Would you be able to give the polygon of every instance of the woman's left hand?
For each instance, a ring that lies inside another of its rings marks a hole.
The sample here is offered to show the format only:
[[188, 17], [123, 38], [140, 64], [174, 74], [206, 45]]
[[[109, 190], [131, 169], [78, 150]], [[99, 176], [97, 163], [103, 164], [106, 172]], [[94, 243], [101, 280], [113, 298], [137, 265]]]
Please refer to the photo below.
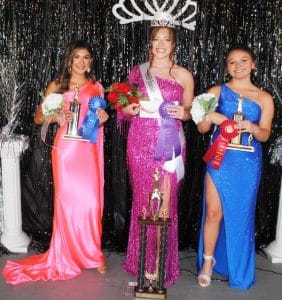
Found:
[[102, 125], [109, 119], [109, 115], [108, 114], [105, 110], [101, 109], [97, 109], [97, 111], [96, 112], [99, 119], [99, 122], [100, 126]]
[[257, 132], [258, 128], [258, 126], [250, 121], [248, 120], [242, 120], [244, 121], [239, 121], [238, 124], [238, 129], [240, 129], [242, 133], [243, 132], [248, 132], [252, 134], [255, 134]]
[[166, 110], [170, 117], [173, 118], [181, 120], [186, 120], [187, 118], [186, 114], [186, 110], [184, 106], [176, 105], [171, 105], [169, 106], [168, 106], [167, 110]]

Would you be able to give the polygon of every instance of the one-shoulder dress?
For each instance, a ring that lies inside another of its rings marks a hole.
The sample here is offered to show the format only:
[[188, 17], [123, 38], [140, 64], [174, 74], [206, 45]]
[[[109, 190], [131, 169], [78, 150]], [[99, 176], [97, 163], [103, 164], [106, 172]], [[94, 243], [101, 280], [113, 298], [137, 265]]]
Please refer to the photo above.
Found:
[[[229, 283], [230, 287], [246, 289], [252, 286], [255, 282], [255, 216], [256, 202], [261, 173], [261, 160], [262, 156], [261, 147], [261, 143], [254, 139], [250, 143], [254, 148], [254, 152], [250, 152], [227, 149], [222, 163], [219, 169], [213, 169], [209, 163], [207, 166], [207, 172], [210, 176], [219, 194], [222, 206], [223, 214], [223, 219], [221, 223], [219, 237], [216, 246], [214, 255], [216, 260], [214, 271], [229, 278]], [[221, 85], [221, 93], [219, 99], [219, 105], [217, 111], [225, 115], [229, 119], [233, 119], [233, 114], [237, 111], [239, 95], [229, 88], [226, 84]], [[244, 118], [258, 125], [261, 115], [261, 107], [255, 102], [247, 98], [243, 98], [242, 105], [242, 111]], [[198, 269], [201, 270], [203, 263], [203, 228], [205, 217], [205, 193], [204, 191], [203, 214], [202, 224], [199, 242], [198, 265]], [[242, 144], [247, 145], [250, 133], [242, 133]], [[217, 128], [212, 138], [212, 142], [216, 139], [219, 133], [219, 129]]]
[[[105, 264], [104, 256], [101, 250], [104, 172], [103, 157], [103, 128], [99, 128], [97, 144], [93, 144], [86, 141], [67, 140], [63, 138], [67, 127], [66, 123], [57, 131], [52, 152], [52, 164], [55, 188], [53, 230], [50, 246], [48, 251], [42, 254], [36, 255], [17, 261], [8, 261], [2, 272], [6, 282], [14, 285], [28, 281], [47, 280], [62, 280], [72, 278], [80, 274], [82, 268], [96, 268]], [[81, 124], [88, 110], [88, 102], [91, 97], [103, 95], [103, 89], [100, 83], [90, 82], [80, 88], [79, 93], [79, 101], [81, 105], [79, 123]], [[74, 91], [64, 93], [67, 108], [74, 95]]]
[[[179, 183], [175, 171], [171, 173], [163, 169], [165, 160], [158, 161], [153, 158], [155, 153], [160, 127], [160, 123], [158, 119], [150, 118], [142, 118], [138, 116], [133, 116], [131, 122], [128, 137], [127, 154], [127, 158], [131, 183], [133, 192], [133, 198], [131, 214], [129, 238], [126, 256], [123, 268], [137, 277], [138, 272], [139, 250], [139, 230], [138, 217], [143, 215], [142, 211], [144, 207], [149, 213], [149, 195], [153, 188], [153, 177], [154, 171], [157, 167], [161, 174], [161, 182], [165, 174], [168, 175], [171, 183], [171, 189], [169, 211], [169, 216], [171, 219], [171, 224], [168, 231], [168, 236], [165, 278], [165, 284], [169, 285], [174, 283], [179, 275], [178, 248], [178, 223], [177, 208]], [[183, 89], [181, 85], [175, 81], [156, 77], [157, 84], [165, 101], [178, 101], [181, 105], [183, 97]], [[157, 257], [156, 250], [156, 231], [154, 226], [148, 228], [147, 232], [146, 255], [146, 271], [150, 273], [156, 272], [156, 261]], [[129, 75], [129, 79], [131, 83], [138, 84], [138, 90], [142, 91], [142, 96], [148, 95], [139, 67], [135, 66], [131, 71]], [[175, 120], [179, 135], [183, 134], [181, 121]], [[184, 160], [184, 143], [181, 150], [182, 159]]]

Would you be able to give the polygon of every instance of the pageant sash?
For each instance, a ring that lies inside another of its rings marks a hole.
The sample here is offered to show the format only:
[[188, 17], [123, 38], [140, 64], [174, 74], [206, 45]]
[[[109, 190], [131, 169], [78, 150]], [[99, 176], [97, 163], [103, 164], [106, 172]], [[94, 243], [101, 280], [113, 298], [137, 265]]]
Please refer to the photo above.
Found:
[[205, 154], [203, 158], [203, 160], [207, 163], [211, 162], [212, 160], [211, 166], [216, 169], [219, 169], [223, 160], [228, 144], [231, 140], [232, 139], [238, 135], [238, 129], [236, 128], [237, 122], [233, 120], [225, 120], [220, 126], [220, 134]]
[[154, 74], [148, 71], [148, 63], [144, 63], [139, 66], [141, 72], [142, 78], [146, 88], [149, 98], [149, 100], [141, 100], [140, 103], [141, 107], [139, 115], [142, 118], [162, 118], [159, 114], [159, 108], [162, 102], [163, 102], [163, 98], [159, 88], [156, 80]]
[[83, 138], [84, 139], [89, 140], [90, 143], [96, 143], [99, 126], [99, 119], [96, 113], [97, 109], [105, 109], [106, 105], [106, 100], [99, 96], [95, 96], [90, 99], [88, 103], [89, 111], [88, 111], [84, 120], [80, 128], [79, 129], [79, 133]]
[[185, 140], [182, 128], [180, 128], [180, 132], [178, 132], [177, 124], [175, 119], [170, 117], [167, 111], [168, 106], [179, 103], [176, 101], [164, 101], [163, 97], [160, 90], [155, 77], [152, 73], [148, 71], [148, 62], [139, 66], [146, 89], [149, 97], [149, 101], [141, 100], [140, 103], [141, 106], [139, 116], [145, 118], [157, 118], [160, 125], [160, 129], [155, 152], [154, 159], [160, 161], [164, 159], [163, 169], [171, 173], [176, 172], [178, 181], [184, 177], [184, 163], [181, 154], [181, 150]]

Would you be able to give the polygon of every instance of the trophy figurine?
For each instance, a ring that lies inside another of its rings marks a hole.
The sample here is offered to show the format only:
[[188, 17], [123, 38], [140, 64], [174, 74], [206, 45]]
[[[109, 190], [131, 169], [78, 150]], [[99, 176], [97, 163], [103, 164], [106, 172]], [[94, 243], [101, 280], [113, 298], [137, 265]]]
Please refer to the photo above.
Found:
[[79, 85], [77, 84], [75, 88], [75, 92], [73, 100], [70, 104], [69, 110], [73, 113], [73, 118], [67, 125], [67, 132], [64, 136], [65, 139], [77, 140], [81, 140], [82, 138], [78, 133], [78, 125], [79, 121], [80, 107], [81, 105], [78, 100], [79, 96]]
[[162, 206], [163, 201], [162, 194], [159, 189], [159, 185], [160, 173], [158, 169], [156, 169], [153, 176], [154, 178], [154, 185], [153, 190], [150, 194], [150, 198], [149, 203], [151, 215], [152, 219], [155, 221], [158, 219], [161, 206]]
[[[254, 152], [254, 147], [250, 145], [250, 143], [252, 139], [252, 135], [251, 134], [248, 140], [248, 145], [243, 145], [241, 144], [242, 134], [240, 129], [239, 132], [237, 136], [230, 140], [232, 141], [228, 144], [227, 149], [237, 150], [242, 151]], [[244, 118], [244, 116], [242, 112], [242, 102], [243, 100], [242, 95], [239, 95], [238, 102], [238, 109], [236, 113], [234, 113], [233, 118], [234, 121], [239, 122], [243, 120]]]

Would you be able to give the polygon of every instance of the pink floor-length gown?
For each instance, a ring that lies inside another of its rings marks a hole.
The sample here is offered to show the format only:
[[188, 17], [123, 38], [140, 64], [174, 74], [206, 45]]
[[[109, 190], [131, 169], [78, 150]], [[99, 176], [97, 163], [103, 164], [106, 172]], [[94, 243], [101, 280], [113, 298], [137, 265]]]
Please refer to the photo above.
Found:
[[[125, 270], [137, 276], [138, 272], [139, 250], [139, 230], [138, 217], [142, 215], [143, 206], [149, 214], [149, 195], [153, 188], [153, 177], [154, 171], [157, 166], [161, 174], [160, 182], [163, 180], [164, 175], [168, 175], [171, 183], [171, 189], [169, 211], [169, 216], [171, 219], [171, 224], [168, 231], [167, 253], [165, 275], [165, 284], [169, 285], [174, 283], [179, 275], [178, 246], [178, 217], [177, 208], [179, 183], [177, 180], [176, 172], [169, 173], [163, 169], [164, 160], [160, 161], [154, 160], [154, 156], [160, 127], [157, 119], [135, 117], [132, 117], [128, 136], [127, 157], [129, 168], [130, 177], [133, 193], [133, 198], [131, 214], [129, 238], [124, 266]], [[183, 100], [183, 88], [177, 81], [155, 77], [163, 97], [165, 101], [177, 101], [181, 104]], [[154, 273], [157, 267], [156, 242], [156, 228], [153, 226], [148, 228], [147, 232], [146, 255], [146, 271], [150, 273]], [[138, 84], [138, 90], [142, 91], [142, 96], [147, 96], [147, 92], [142, 77], [139, 67], [137, 66], [132, 69], [129, 75], [129, 82]], [[183, 130], [181, 121], [175, 120], [179, 132]], [[182, 156], [184, 161], [184, 154], [185, 150], [183, 144], [182, 149]], [[121, 113], [118, 118], [122, 118]]]
[[[101, 248], [103, 197], [104, 174], [103, 167], [103, 128], [99, 129], [97, 144], [92, 144], [86, 141], [76, 141], [66, 140], [62, 138], [66, 131], [66, 123], [57, 132], [52, 153], [52, 161], [55, 190], [53, 232], [49, 250], [43, 254], [36, 255], [14, 262], [9, 260], [3, 270], [3, 275], [7, 283], [16, 285], [27, 281], [48, 280], [63, 280], [75, 277], [80, 273], [82, 268], [95, 268], [105, 264], [104, 257]], [[79, 100], [81, 104], [80, 119], [81, 124], [88, 110], [88, 102], [91, 97], [103, 95], [103, 89], [99, 82], [90, 82], [80, 88], [79, 93]], [[67, 108], [74, 95], [74, 90], [64, 93]]]

